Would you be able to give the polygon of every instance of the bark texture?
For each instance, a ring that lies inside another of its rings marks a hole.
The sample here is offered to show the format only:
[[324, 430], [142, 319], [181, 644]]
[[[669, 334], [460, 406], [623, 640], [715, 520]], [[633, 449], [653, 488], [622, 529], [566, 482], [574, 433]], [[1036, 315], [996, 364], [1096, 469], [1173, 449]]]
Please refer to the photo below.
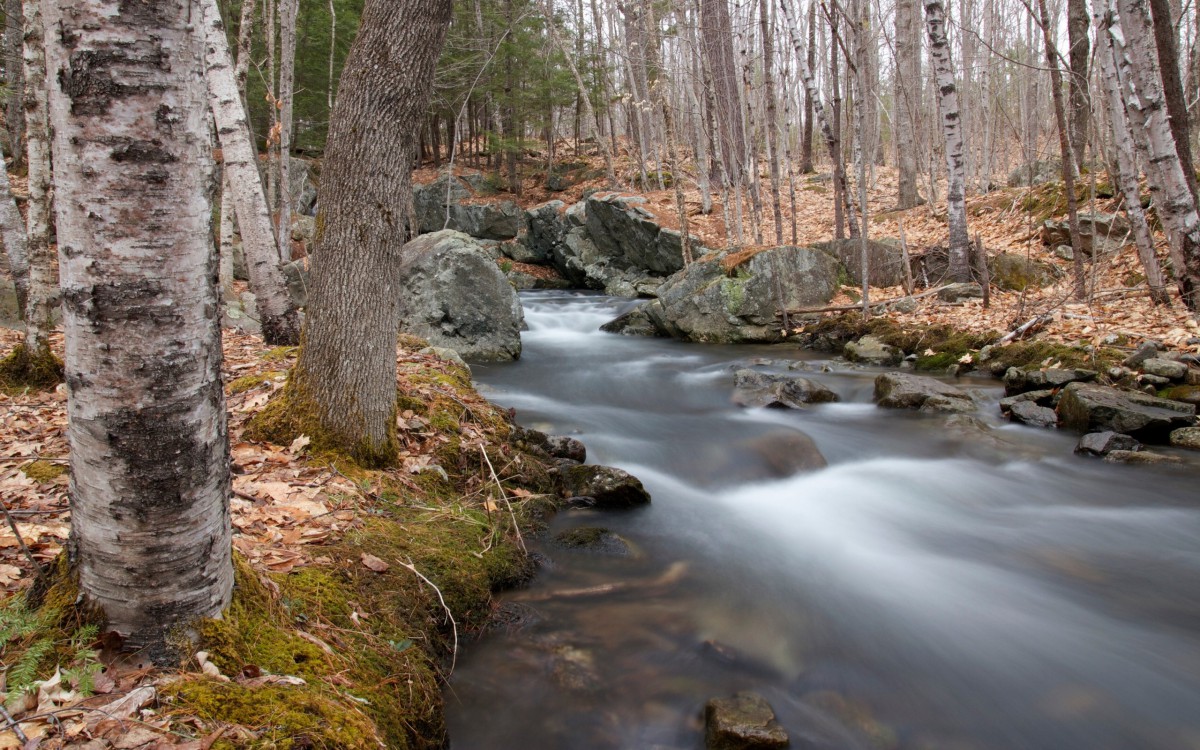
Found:
[[368, 464], [395, 461], [396, 345], [398, 326], [397, 296], [401, 281], [398, 263], [401, 249], [410, 236], [412, 158], [431, 89], [433, 72], [451, 16], [451, 0], [367, 0], [360, 29], [344, 68], [334, 109], [320, 189], [318, 226], [310, 289], [310, 303], [302, 352], [289, 384], [289, 394], [315, 410], [325, 440], [340, 445]]
[[965, 202], [964, 138], [960, 118], [955, 76], [946, 34], [945, 8], [940, 0], [926, 0], [924, 6], [933, 64], [939, 95], [942, 134], [944, 139], [948, 179], [947, 190], [947, 216], [949, 232], [949, 276], [955, 281], [964, 282], [969, 280], [970, 270], [969, 262], [970, 242], [967, 225]]
[[300, 337], [299, 316], [287, 291], [285, 280], [279, 266], [271, 219], [257, 168], [257, 155], [250, 133], [225, 32], [216, 0], [201, 0], [205, 40], [206, 76], [217, 132], [222, 147], [225, 175], [225, 192], [235, 209], [243, 241], [243, 251], [251, 288], [256, 297], [264, 340], [270, 345], [297, 345]]
[[50, 129], [47, 108], [45, 26], [42, 11], [42, 0], [24, 0], [24, 88], [29, 198], [27, 204], [26, 227], [29, 280], [24, 316], [26, 328], [25, 344], [32, 353], [48, 347], [49, 335], [53, 326], [52, 316], [57, 300], [58, 285], [54, 270], [50, 239], [52, 227], [50, 195], [51, 174]]
[[24, 164], [24, 147], [25, 128], [23, 104], [24, 89], [23, 60], [23, 15], [22, 0], [5, 0], [6, 23], [5, 28], [5, 68], [9, 94], [6, 110], [6, 122], [8, 130], [10, 155], [13, 159], [15, 169]]
[[1174, 273], [1185, 304], [1193, 312], [1200, 311], [1200, 216], [1178, 155], [1178, 149], [1170, 125], [1156, 53], [1150, 12], [1145, 0], [1117, 0], [1121, 23], [1110, 24], [1110, 37], [1118, 60], [1127, 114], [1141, 136], [1136, 140], [1144, 146], [1147, 158], [1147, 173], [1156, 209], [1165, 227], [1179, 238], [1179, 246], [1174, 258]]
[[222, 383], [217, 262], [211, 241], [211, 209], [205, 194], [214, 169], [206, 117], [208, 98], [203, 76], [203, 44], [188, 0], [130, 3], [117, 0], [60, 0], [47, 6], [52, 89], [59, 253], [63, 292], [71, 466], [72, 535], [69, 550], [84, 598], [104, 611], [110, 628], [126, 636], [125, 645], [162, 664], [173, 661], [168, 632], [196, 618], [218, 616], [229, 602], [233, 577], [229, 509], [229, 451]]
[[1144, 268], [1153, 303], [1167, 306], [1170, 302], [1162, 272], [1155, 250], [1152, 236], [1140, 199], [1136, 150], [1120, 91], [1111, 41], [1107, 26], [1109, 19], [1102, 13], [1096, 13], [1095, 20], [1097, 35], [1097, 63], [1105, 96], [1105, 101], [1112, 128], [1117, 161], [1117, 179], [1125, 205], [1126, 213], [1135, 239], [1140, 262]]
[[29, 276], [29, 266], [24, 221], [13, 197], [7, 169], [0, 163], [0, 238], [3, 242], [8, 264], [9, 271], [13, 279], [18, 309], [22, 314], [25, 309], [28, 292]]
[[1068, 58], [1070, 74], [1069, 88], [1071, 143], [1077, 169], [1083, 169], [1090, 125], [1091, 104], [1088, 88], [1088, 73], [1090, 50], [1089, 32], [1090, 24], [1085, 0], [1067, 0], [1069, 54]]
[[921, 111], [921, 94], [923, 82], [921, 78], [920, 9], [919, 0], [897, 0], [895, 14], [896, 63], [895, 112], [896, 143], [898, 176], [898, 208], [903, 209], [911, 208], [919, 204], [920, 200], [917, 183], [918, 161], [916, 132]]
[[296, 23], [298, 0], [280, 0], [279, 8], [280, 18], [280, 92], [279, 187], [280, 193], [278, 231], [277, 235], [279, 259], [284, 263], [291, 262], [291, 218], [292, 210], [291, 187], [291, 150], [292, 146], [296, 43]]
[[720, 151], [726, 174], [731, 184], [739, 183], [743, 177], [742, 165], [746, 151], [746, 135], [743, 121], [742, 104], [738, 83], [738, 69], [736, 53], [733, 42], [733, 32], [727, 0], [700, 0], [701, 36], [703, 50], [711, 75], [716, 108], [715, 115]]

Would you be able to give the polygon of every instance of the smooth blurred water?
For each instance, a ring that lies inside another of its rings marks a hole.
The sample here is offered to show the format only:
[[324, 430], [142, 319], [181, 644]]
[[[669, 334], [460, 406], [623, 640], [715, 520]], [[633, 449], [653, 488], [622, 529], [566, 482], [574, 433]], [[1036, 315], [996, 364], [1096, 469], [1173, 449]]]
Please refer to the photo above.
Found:
[[[621, 466], [641, 478], [654, 497], [651, 507], [630, 512], [565, 511], [551, 530], [603, 525], [627, 539], [636, 553], [626, 558], [579, 553], [541, 542], [549, 563], [530, 587], [503, 596], [508, 611], [524, 613], [526, 624], [467, 645], [446, 695], [454, 749], [703, 748], [701, 712], [706, 700], [750, 688], [769, 698], [795, 747], [1035, 750], [1200, 749], [1200, 471], [1113, 466], [1072, 456], [1074, 436], [1005, 424], [998, 416], [999, 389], [988, 379], [959, 382], [982, 393], [982, 431], [955, 418], [879, 410], [870, 401], [874, 372], [787, 347], [709, 347], [599, 333], [628, 303], [579, 293], [525, 295], [527, 325], [521, 362], [472, 368], [483, 391], [529, 426], [582, 439], [592, 462]], [[837, 391], [844, 401], [800, 411], [741, 410], [730, 404], [734, 366], [762, 356], [793, 365]], [[811, 439], [829, 467], [785, 476], [778, 445], [802, 449]], [[611, 593], [583, 596], [579, 590], [608, 585]]]

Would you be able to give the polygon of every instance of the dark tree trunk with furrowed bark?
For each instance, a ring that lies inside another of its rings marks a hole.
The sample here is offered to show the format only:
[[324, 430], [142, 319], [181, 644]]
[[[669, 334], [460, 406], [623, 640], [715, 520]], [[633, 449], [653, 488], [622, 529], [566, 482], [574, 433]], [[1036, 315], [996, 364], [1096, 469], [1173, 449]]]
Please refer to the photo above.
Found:
[[217, 260], [211, 240], [211, 207], [206, 193], [213, 173], [198, 9], [188, 0], [130, 3], [113, 0], [60, 0], [46, 4], [47, 43], [60, 268], [66, 341], [72, 529], [69, 551], [84, 599], [104, 611], [109, 628], [123, 634], [126, 646], [159, 663], [179, 663], [169, 634], [183, 623], [219, 615], [230, 601], [233, 576], [229, 508], [229, 450], [222, 380]]
[[346, 449], [362, 461], [377, 464], [395, 461], [396, 347], [399, 322], [397, 303], [401, 279], [398, 263], [401, 248], [410, 237], [411, 162], [431, 91], [433, 73], [451, 16], [451, 0], [367, 0], [359, 32], [346, 63], [332, 117], [319, 198], [318, 231], [312, 269], [309, 311], [301, 354], [287, 388], [296, 408], [313, 410], [322, 434], [312, 438]]

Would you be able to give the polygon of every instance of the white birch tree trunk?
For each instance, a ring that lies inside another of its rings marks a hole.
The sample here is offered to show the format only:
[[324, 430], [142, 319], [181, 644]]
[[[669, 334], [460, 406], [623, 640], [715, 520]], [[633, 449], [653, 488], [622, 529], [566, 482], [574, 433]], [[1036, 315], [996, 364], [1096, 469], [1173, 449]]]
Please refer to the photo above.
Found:
[[949, 232], [949, 275], [956, 282], [967, 282], [970, 276], [969, 255], [970, 241], [967, 224], [965, 204], [965, 188], [964, 143], [954, 71], [950, 55], [950, 49], [946, 36], [946, 24], [944, 6], [940, 0], [925, 0], [924, 6], [932, 58], [939, 94], [939, 106], [945, 150], [948, 181], [947, 192], [947, 216]]
[[108, 628], [125, 636], [124, 646], [160, 664], [179, 663], [167, 636], [185, 622], [219, 616], [230, 600], [233, 577], [229, 507], [229, 451], [222, 381], [216, 257], [211, 240], [211, 210], [206, 194], [214, 164], [206, 121], [208, 96], [203, 77], [203, 42], [190, 1], [170, 0], [118, 8], [115, 0], [57, 0], [47, 6], [48, 45], [56, 174], [59, 254], [63, 288], [71, 475], [72, 533], [69, 546], [84, 601], [104, 611]]
[[[231, 292], [234, 279], [233, 254], [234, 241], [233, 236], [236, 230], [235, 209], [230, 189], [223, 169], [220, 232], [220, 275], [222, 292], [227, 295]], [[237, 54], [234, 66], [234, 73], [236, 85], [245, 110], [245, 86], [249, 64], [253, 16], [256, 5], [256, 0], [243, 0], [241, 4]]]
[[1118, 168], [1117, 177], [1140, 260], [1145, 272], [1152, 299], [1155, 304], [1169, 305], [1169, 298], [1149, 227], [1140, 200], [1136, 151], [1119, 88], [1111, 41], [1104, 14], [1096, 12], [1094, 19], [1097, 35], [1097, 62], [1104, 91], [1107, 110], [1112, 128]]
[[26, 227], [12, 194], [9, 176], [6, 168], [0, 158], [0, 238], [3, 242], [7, 258], [9, 271], [13, 278], [18, 310], [23, 316], [27, 300], [29, 280], [29, 264], [27, 250]]
[[242, 236], [244, 255], [251, 287], [257, 300], [264, 340], [271, 345], [295, 345], [299, 343], [300, 323], [279, 267], [277, 251], [266, 201], [256, 164], [256, 156], [235, 76], [224, 29], [216, 0], [201, 0], [205, 47], [206, 75], [216, 127], [223, 151], [226, 191], [234, 206]]
[[41, 0], [24, 0], [23, 7], [25, 19], [24, 64], [24, 82], [29, 200], [27, 204], [26, 227], [29, 279], [25, 312], [25, 345], [32, 352], [48, 349], [54, 307], [57, 303], [57, 281], [54, 270], [50, 239], [52, 227], [50, 188], [51, 181], [50, 132], [47, 108], [45, 29]]
[[[804, 52], [804, 48], [797, 25], [788, 6], [789, 0], [780, 0], [780, 7], [784, 14], [793, 46], [799, 72], [803, 85], [812, 104], [814, 114], [828, 148], [834, 168], [835, 191], [840, 191], [842, 195], [849, 196], [842, 155], [837, 147], [834, 132], [827, 117], [821, 96]], [[847, 198], [846, 205], [848, 223], [852, 230], [852, 236], [856, 236], [858, 232], [856, 212], [852, 202]]]
[[277, 236], [279, 257], [282, 263], [291, 262], [291, 223], [292, 205], [290, 168], [293, 133], [293, 117], [295, 66], [297, 0], [279, 0], [281, 49], [280, 60], [280, 132], [279, 155], [279, 188], [280, 192], [279, 217]]
[[1148, 175], [1156, 209], [1165, 227], [1179, 237], [1180, 245], [1173, 270], [1185, 304], [1193, 313], [1200, 311], [1200, 215], [1184, 174], [1170, 125], [1163, 92], [1149, 9], [1144, 0], [1117, 0], [1121, 22], [1110, 25], [1110, 36], [1117, 58], [1129, 78], [1121, 81], [1128, 114], [1140, 134], [1147, 153]]

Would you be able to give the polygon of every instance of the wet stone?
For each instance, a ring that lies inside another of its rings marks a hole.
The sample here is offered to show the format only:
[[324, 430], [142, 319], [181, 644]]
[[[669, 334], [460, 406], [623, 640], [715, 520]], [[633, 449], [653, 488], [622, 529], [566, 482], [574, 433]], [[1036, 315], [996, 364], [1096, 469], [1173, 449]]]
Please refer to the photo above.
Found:
[[1111, 431], [1089, 433], [1081, 437], [1075, 449], [1075, 454], [1102, 456], [1117, 450], [1126, 451], [1137, 451], [1141, 449], [1141, 443], [1131, 436]]
[[751, 692], [740, 692], [730, 699], [713, 699], [708, 702], [705, 709], [705, 750], [767, 750], [789, 747], [788, 735], [776, 721], [773, 709], [762, 696]]

